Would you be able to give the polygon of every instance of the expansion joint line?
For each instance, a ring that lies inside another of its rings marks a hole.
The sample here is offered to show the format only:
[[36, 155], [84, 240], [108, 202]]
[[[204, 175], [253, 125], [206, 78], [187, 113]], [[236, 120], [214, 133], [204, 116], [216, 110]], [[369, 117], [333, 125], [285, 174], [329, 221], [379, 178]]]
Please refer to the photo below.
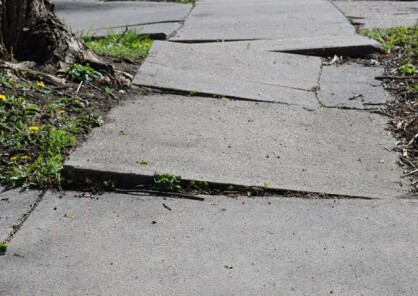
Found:
[[5, 243], [9, 243], [13, 238], [15, 235], [21, 228], [32, 212], [36, 209], [38, 205], [42, 200], [46, 193], [46, 191], [41, 191], [43, 192], [40, 192], [37, 198], [30, 208], [21, 218], [18, 222], [12, 226], [12, 229], [9, 234], [5, 241]]

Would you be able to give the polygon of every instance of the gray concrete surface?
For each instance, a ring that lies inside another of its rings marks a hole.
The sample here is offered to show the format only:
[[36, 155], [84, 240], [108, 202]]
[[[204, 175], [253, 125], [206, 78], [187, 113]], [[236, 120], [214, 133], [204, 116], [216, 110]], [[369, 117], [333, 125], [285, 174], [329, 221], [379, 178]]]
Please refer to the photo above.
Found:
[[[137, 96], [112, 110], [107, 124], [93, 131], [91, 138], [73, 153], [65, 165], [65, 170], [78, 169], [77, 174], [98, 174], [108, 172], [153, 176], [155, 172], [167, 172], [180, 175], [185, 179], [254, 186], [262, 186], [266, 181], [273, 188], [377, 198], [397, 197], [405, 192], [400, 185], [402, 171], [396, 163], [397, 155], [384, 149], [392, 146], [395, 140], [384, 130], [388, 119], [378, 115], [365, 112], [330, 109], [310, 111], [298, 106], [286, 106], [268, 103], [259, 103], [195, 97], [184, 97], [172, 95]], [[141, 160], [149, 161], [148, 165], [139, 165]]]
[[38, 198], [40, 192], [36, 191], [31, 191], [11, 190], [5, 191], [0, 185], [0, 243], [7, 239], [12, 230], [14, 225], [18, 224], [25, 215], [31, 208]]
[[[74, 198], [74, 194], [69, 193], [61, 199], [50, 193], [32, 214], [9, 245], [9, 252], [1, 259], [0, 280], [0, 295], [247, 295], [415, 295], [417, 290], [418, 240], [418, 205], [417, 201], [314, 200], [292, 199], [274, 197], [249, 199], [245, 198], [210, 197], [204, 202], [109, 194], [100, 196], [98, 200]], [[163, 203], [173, 210], [164, 209]]]
[[212, 47], [216, 50], [217, 48], [222, 47], [232, 50], [242, 51], [248, 48], [259, 51], [284, 52], [306, 54], [312, 54], [320, 56], [331, 56], [335, 55], [344, 56], [364, 56], [381, 51], [381, 47], [378, 42], [359, 35], [353, 36], [330, 36], [312, 37], [294, 38], [278, 39], [264, 40], [242, 41], [215, 43], [209, 43], [205, 44], [208, 50]]
[[401, 26], [408, 26], [417, 24], [418, 18], [418, 2], [414, 1], [361, 1], [357, 2], [349, 1], [334, 1], [334, 3], [345, 15], [351, 19], [354, 24], [357, 24], [364, 28], [370, 29], [373, 28], [387, 28]]
[[213, 95], [234, 97], [251, 100], [270, 101], [288, 104], [297, 104], [312, 107], [318, 106], [314, 93], [312, 89], [317, 85], [321, 62], [321, 58], [279, 53], [274, 53], [242, 48], [241, 50], [231, 49], [220, 44], [216, 46], [203, 44], [182, 44], [156, 41], [153, 45], [147, 58], [138, 71], [133, 83], [137, 85], [171, 89], [189, 92], [203, 93]]
[[336, 107], [343, 107], [364, 109], [369, 108], [374, 108], [387, 102], [394, 99], [383, 87], [381, 82], [374, 77], [383, 75], [384, 68], [380, 67], [371, 67], [353, 63], [346, 63], [341, 65], [335, 64], [323, 67], [321, 77], [320, 89], [318, 93], [318, 97], [321, 102], [327, 106]]
[[317, 0], [303, 1], [272, 1], [268, 0], [256, 1], [239, 1], [199, 0], [186, 20], [184, 25], [171, 40], [180, 41], [201, 41], [234, 40], [277, 39], [332, 36], [354, 36], [355, 30], [340, 12], [328, 1]]
[[167, 3], [147, 2], [140, 1], [140, 2], [125, 1], [115, 2], [79, 1], [55, 1], [57, 15], [71, 28], [75, 31], [88, 33], [98, 37], [105, 35], [107, 31], [111, 29], [117, 31], [123, 30], [126, 26], [140, 29], [142, 33], [146, 34], [161, 35], [167, 36], [171, 34], [181, 25], [180, 22], [189, 12], [191, 8], [190, 4]]

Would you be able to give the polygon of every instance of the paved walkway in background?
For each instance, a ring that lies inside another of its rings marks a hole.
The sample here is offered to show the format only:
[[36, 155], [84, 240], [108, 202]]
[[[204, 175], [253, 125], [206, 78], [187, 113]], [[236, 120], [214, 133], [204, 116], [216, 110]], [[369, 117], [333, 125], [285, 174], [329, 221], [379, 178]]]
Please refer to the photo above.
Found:
[[[78, 148], [65, 165], [65, 170], [86, 177], [102, 176], [133, 179], [152, 176], [155, 172], [179, 174], [185, 179], [254, 186], [268, 185], [276, 189], [308, 192], [312, 199], [301, 199], [292, 194], [260, 198], [207, 196], [203, 202], [150, 196], [111, 194], [88, 196], [76, 192], [54, 193], [8, 191], [0, 193], [0, 241], [12, 237], [7, 255], [0, 257], [0, 295], [386, 295], [415, 295], [417, 290], [417, 227], [418, 201], [404, 198], [408, 188], [401, 182], [402, 169], [396, 164], [398, 155], [390, 150], [396, 140], [385, 130], [387, 118], [369, 111], [392, 99], [376, 78], [384, 69], [375, 62], [331, 64], [320, 55], [366, 56], [378, 50], [378, 43], [355, 34], [355, 29], [335, 5], [370, 5], [367, 1], [333, 3], [323, 0], [300, 1], [268, 0], [197, 0], [195, 6], [173, 3], [114, 1], [110, 2], [55, 0], [58, 13], [75, 30], [90, 30], [100, 37], [108, 28], [121, 29], [127, 24], [166, 41], [156, 41], [134, 80], [135, 85], [152, 89], [149, 95], [134, 95], [112, 110], [106, 125], [93, 131], [88, 141]], [[324, 199], [324, 194], [340, 195], [343, 199]], [[147, 160], [148, 165], [140, 165], [141, 160]]]
[[355, 24], [367, 29], [378, 28], [387, 28], [399, 26], [413, 25], [418, 23], [418, 2], [414, 1], [378, 1], [380, 2], [372, 1], [361, 1], [357, 2], [353, 1], [334, 1], [335, 5]]
[[187, 4], [171, 3], [167, 2], [163, 3], [138, 1], [120, 1], [104, 2], [92, 0], [77, 1], [65, 0], [55, 0], [57, 15], [74, 31], [99, 37], [107, 34], [111, 30], [116, 33], [121, 32], [127, 27], [136, 29], [142, 34], [147, 34], [154, 38], [165, 39], [181, 26], [181, 22], [186, 16], [192, 8], [192, 4]]

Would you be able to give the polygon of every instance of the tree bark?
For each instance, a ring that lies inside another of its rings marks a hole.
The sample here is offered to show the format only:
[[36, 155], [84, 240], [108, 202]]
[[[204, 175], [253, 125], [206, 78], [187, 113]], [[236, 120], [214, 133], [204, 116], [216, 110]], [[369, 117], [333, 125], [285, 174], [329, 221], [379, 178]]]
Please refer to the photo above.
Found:
[[0, 59], [8, 61], [33, 61], [41, 64], [61, 62], [60, 67], [76, 62], [79, 63], [88, 62], [97, 68], [111, 70], [110, 66], [103, 62], [93, 53], [84, 46], [63, 24], [56, 16], [54, 12], [54, 4], [49, 0], [0, 0]]

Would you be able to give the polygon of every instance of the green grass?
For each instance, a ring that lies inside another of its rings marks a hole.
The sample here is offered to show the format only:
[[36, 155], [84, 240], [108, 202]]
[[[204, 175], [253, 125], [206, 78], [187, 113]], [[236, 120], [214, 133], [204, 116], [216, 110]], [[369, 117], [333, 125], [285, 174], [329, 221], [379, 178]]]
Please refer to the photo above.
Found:
[[193, 3], [196, 1], [194, 0], [175, 0], [176, 3]]
[[59, 185], [61, 181], [61, 171], [65, 154], [70, 149], [75, 146], [77, 134], [89, 131], [92, 128], [101, 124], [101, 118], [90, 113], [84, 101], [75, 97], [54, 97], [54, 101], [49, 97], [50, 92], [43, 83], [17, 82], [13, 81], [4, 74], [0, 73], [0, 183], [9, 187], [37, 187], [45, 188]]
[[394, 60], [398, 65], [398, 74], [405, 76], [416, 76], [418, 67], [418, 24], [410, 27], [399, 27], [387, 29], [376, 29], [362, 32], [366, 35], [376, 40], [381, 43], [383, 49], [386, 53], [394, 55]]
[[86, 46], [99, 55], [132, 60], [141, 60], [147, 55], [153, 41], [147, 36], [141, 36], [139, 31], [132, 29], [128, 29], [120, 35], [110, 30], [105, 37], [101, 39], [95, 39], [90, 36], [80, 37]]
[[[88, 65], [72, 64], [65, 71], [69, 79], [75, 82], [81, 82], [77, 90], [70, 83], [63, 87], [63, 91], [55, 91], [47, 87], [43, 81], [30, 81], [24, 77], [11, 79], [8, 75], [0, 71], [0, 184], [9, 188], [18, 187], [31, 187], [42, 188], [59, 187], [61, 182], [61, 172], [65, 156], [75, 147], [77, 137], [87, 133], [94, 127], [99, 126], [102, 122], [101, 117], [94, 112], [93, 108], [99, 110], [102, 103], [103, 95], [96, 97], [92, 90], [100, 88], [106, 98], [114, 96], [112, 88], [96, 82], [99, 86], [88, 88], [97, 79], [103, 75]], [[138, 31], [128, 29], [121, 35], [110, 32], [103, 39], [97, 40], [90, 37], [82, 37], [83, 42], [91, 49], [100, 55], [139, 61], [146, 56], [152, 44], [152, 40], [145, 36], [140, 36]], [[177, 179], [166, 176], [157, 180], [161, 187], [177, 187]]]

